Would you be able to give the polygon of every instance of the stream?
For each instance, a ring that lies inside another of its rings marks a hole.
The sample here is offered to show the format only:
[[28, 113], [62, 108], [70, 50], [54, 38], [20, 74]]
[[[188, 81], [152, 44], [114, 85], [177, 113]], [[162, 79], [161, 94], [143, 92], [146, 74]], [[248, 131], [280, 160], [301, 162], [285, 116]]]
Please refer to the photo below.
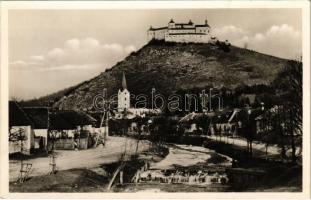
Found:
[[228, 179], [225, 172], [226, 168], [230, 168], [232, 165], [232, 160], [231, 158], [204, 147], [187, 145], [173, 144], [168, 144], [169, 152], [166, 157], [161, 160], [146, 163], [141, 169], [139, 169], [133, 178], [131, 184], [123, 186], [125, 192], [148, 192], [152, 191], [157, 192], [189, 192], [218, 191], [224, 191], [227, 186], [228, 188]]

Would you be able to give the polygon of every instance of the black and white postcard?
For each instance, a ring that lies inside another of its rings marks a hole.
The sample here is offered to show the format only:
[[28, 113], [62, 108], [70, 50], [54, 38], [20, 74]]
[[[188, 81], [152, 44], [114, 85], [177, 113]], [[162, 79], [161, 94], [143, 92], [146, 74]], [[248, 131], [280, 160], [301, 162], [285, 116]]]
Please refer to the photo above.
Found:
[[241, 2], [175, 1], [152, 2], [138, 1], [92, 2], [57, 2], [2, 2], [1, 11], [1, 197], [38, 198], [203, 198], [258, 198], [263, 197], [294, 198], [307, 198], [310, 194], [310, 5], [308, 1], [289, 2], [281, 1], [270, 2], [248, 1]]

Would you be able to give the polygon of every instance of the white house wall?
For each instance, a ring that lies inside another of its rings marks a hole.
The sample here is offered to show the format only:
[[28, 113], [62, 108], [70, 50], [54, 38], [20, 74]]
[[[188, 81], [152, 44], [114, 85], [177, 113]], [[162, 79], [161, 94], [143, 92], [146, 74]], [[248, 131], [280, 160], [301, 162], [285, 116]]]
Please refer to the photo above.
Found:
[[47, 129], [34, 129], [33, 132], [34, 130], [34, 135], [37, 137], [43, 137], [44, 139], [44, 144], [47, 145], [47, 135], [48, 137]]
[[23, 143], [23, 147], [24, 151], [22, 153], [26, 154], [30, 154], [30, 151], [33, 147], [34, 149], [34, 132], [31, 128], [31, 126], [13, 126], [10, 131], [12, 132], [16, 132], [20, 130], [21, 129], [23, 129], [24, 133], [26, 137], [26, 139], [21, 142], [22, 141], [9, 141], [9, 151], [10, 155], [12, 153], [20, 152], [21, 150], [21, 143]]

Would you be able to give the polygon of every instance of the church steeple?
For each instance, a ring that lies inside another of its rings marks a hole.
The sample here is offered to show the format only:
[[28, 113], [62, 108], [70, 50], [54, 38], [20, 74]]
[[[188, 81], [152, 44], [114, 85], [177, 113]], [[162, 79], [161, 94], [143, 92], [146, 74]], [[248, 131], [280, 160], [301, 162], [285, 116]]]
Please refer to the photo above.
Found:
[[122, 89], [124, 90], [125, 89], [127, 89], [127, 87], [125, 75], [123, 71], [122, 85]]

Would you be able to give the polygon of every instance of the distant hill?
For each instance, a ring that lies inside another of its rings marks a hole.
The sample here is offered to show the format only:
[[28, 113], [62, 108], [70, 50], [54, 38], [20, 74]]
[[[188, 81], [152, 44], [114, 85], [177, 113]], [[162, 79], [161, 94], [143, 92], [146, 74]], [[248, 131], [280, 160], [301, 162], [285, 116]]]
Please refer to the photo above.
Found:
[[222, 43], [214, 44], [197, 44], [169, 43], [161, 41], [151, 41], [139, 50], [132, 53], [122, 61], [94, 78], [69, 89], [52, 95], [57, 97], [54, 106], [63, 109], [78, 109], [91, 108], [93, 96], [102, 92], [105, 87], [109, 95], [116, 94], [121, 85], [122, 73], [124, 72], [126, 76], [129, 91], [134, 94], [150, 94], [152, 87], [155, 87], [157, 91], [165, 95], [169, 95], [180, 89], [203, 88], [208, 86], [219, 87], [224, 87], [233, 89], [240, 85], [269, 84], [274, 80], [277, 74], [285, 65], [287, 60], [245, 49], [240, 48], [233, 46], [226, 46]]

